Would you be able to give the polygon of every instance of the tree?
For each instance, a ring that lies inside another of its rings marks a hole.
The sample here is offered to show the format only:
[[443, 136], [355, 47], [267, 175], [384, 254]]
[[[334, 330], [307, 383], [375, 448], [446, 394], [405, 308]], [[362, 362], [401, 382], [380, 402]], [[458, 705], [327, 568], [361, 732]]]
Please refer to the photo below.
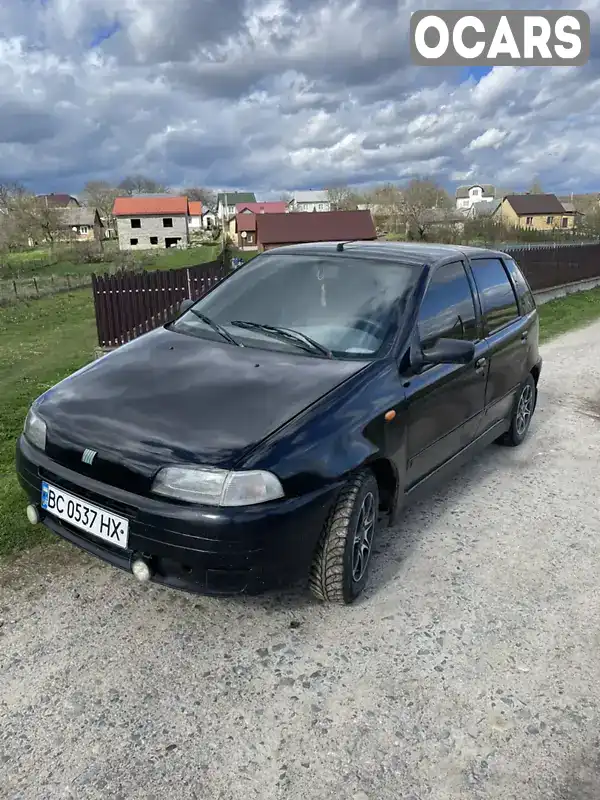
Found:
[[182, 194], [192, 201], [201, 201], [204, 207], [213, 208], [216, 206], [216, 193], [210, 189], [202, 187], [189, 187], [183, 190]]
[[10, 182], [0, 182], [0, 211], [8, 209], [13, 201], [18, 198], [27, 194], [25, 187], [18, 182], [8, 181]]
[[378, 227], [383, 228], [397, 232], [402, 206], [402, 194], [399, 188], [390, 182], [376, 187], [365, 194], [365, 200], [371, 207], [371, 213]]
[[59, 237], [65, 234], [64, 209], [56, 207], [45, 198], [40, 198], [27, 194], [23, 194], [12, 198], [8, 212], [12, 233], [13, 246], [26, 246], [32, 241], [36, 243], [47, 242], [52, 247]]
[[446, 190], [430, 179], [422, 178], [417, 178], [410, 181], [402, 193], [401, 204], [401, 213], [408, 230], [420, 239], [424, 238], [425, 232], [432, 219], [432, 209], [440, 209], [449, 211], [452, 207], [452, 201]]
[[130, 196], [134, 194], [168, 193], [169, 189], [166, 186], [152, 179], [140, 174], [136, 174], [125, 177], [117, 187], [120, 193]]
[[531, 194], [544, 194], [544, 191], [542, 187], [538, 178], [536, 177], [534, 180], [532, 185], [528, 193]]
[[329, 202], [332, 210], [356, 210], [358, 206], [359, 197], [354, 191], [347, 186], [338, 186], [329, 188], [327, 190]]
[[111, 228], [114, 227], [114, 219], [112, 213], [115, 199], [120, 195], [119, 189], [104, 181], [90, 181], [85, 185], [83, 194], [85, 204], [93, 208], [97, 208], [104, 223]]

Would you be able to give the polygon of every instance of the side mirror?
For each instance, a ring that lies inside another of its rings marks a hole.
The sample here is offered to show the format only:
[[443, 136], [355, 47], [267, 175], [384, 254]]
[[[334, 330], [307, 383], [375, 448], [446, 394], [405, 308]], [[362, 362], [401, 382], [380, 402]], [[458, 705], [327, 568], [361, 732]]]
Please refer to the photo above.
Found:
[[423, 364], [431, 365], [442, 364], [465, 364], [469, 363], [474, 359], [475, 353], [475, 346], [472, 342], [456, 339], [442, 339], [437, 340], [434, 346], [422, 352]]
[[195, 304], [195, 301], [189, 298], [183, 300], [179, 306], [178, 313], [180, 315], [186, 312], [189, 308]]

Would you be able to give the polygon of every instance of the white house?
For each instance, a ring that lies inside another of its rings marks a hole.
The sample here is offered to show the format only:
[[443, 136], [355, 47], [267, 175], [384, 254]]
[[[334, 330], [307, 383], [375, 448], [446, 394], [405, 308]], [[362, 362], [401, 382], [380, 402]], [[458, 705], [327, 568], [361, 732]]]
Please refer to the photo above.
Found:
[[289, 210], [293, 212], [326, 212], [331, 210], [331, 204], [329, 198], [328, 192], [323, 190], [318, 190], [314, 191], [299, 191], [294, 193], [289, 203]]
[[213, 230], [218, 227], [218, 219], [217, 214], [213, 211], [209, 209], [205, 208], [202, 213], [201, 223], [203, 230]]
[[188, 201], [188, 225], [190, 231], [201, 230], [202, 226], [202, 221], [203, 207], [201, 201]]
[[256, 198], [254, 192], [222, 192], [217, 195], [217, 216], [221, 222], [227, 221], [236, 214], [236, 205], [239, 203], [256, 203]]
[[470, 209], [474, 203], [487, 202], [493, 203], [496, 198], [496, 190], [493, 185], [485, 184], [468, 185], [459, 186], [456, 192], [456, 208], [461, 210]]

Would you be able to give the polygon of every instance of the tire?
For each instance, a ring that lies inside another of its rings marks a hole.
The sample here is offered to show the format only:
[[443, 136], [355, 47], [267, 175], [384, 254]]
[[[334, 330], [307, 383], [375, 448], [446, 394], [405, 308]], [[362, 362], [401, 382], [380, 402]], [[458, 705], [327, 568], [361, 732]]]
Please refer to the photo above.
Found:
[[522, 444], [527, 435], [536, 405], [537, 401], [537, 388], [533, 376], [530, 374], [522, 384], [517, 394], [510, 421], [510, 428], [503, 436], [498, 439], [498, 443], [505, 446], [516, 447]]
[[[314, 555], [309, 578], [309, 587], [315, 597], [325, 602], [350, 604], [361, 594], [367, 583], [370, 564], [377, 529], [379, 500], [378, 484], [371, 470], [362, 470], [351, 478], [341, 491], [326, 521]], [[357, 532], [361, 534], [360, 545], [355, 541]], [[367, 526], [362, 525], [366, 515]], [[359, 549], [363, 559], [359, 558]]]

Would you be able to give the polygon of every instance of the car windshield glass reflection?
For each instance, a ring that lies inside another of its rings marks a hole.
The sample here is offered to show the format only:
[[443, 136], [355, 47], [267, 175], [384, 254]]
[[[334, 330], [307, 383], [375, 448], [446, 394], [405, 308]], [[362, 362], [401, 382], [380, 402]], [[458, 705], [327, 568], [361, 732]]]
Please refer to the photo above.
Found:
[[208, 338], [219, 338], [193, 311], [200, 312], [244, 344], [270, 349], [293, 350], [317, 357], [356, 358], [373, 357], [380, 351], [403, 309], [412, 286], [414, 271], [411, 267], [394, 262], [344, 256], [321, 256], [282, 254], [258, 256], [184, 314], [173, 324], [172, 330]]

